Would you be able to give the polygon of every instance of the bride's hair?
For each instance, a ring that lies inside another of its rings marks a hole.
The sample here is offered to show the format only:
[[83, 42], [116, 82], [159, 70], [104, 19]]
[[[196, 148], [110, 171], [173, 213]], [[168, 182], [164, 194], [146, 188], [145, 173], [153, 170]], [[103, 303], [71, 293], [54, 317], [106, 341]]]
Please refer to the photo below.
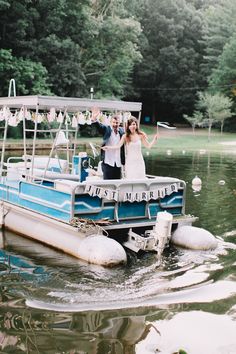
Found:
[[132, 123], [135, 122], [136, 124], [136, 130], [137, 134], [141, 136], [141, 137], [145, 136], [145, 133], [144, 133], [139, 129], [138, 122], [137, 118], [133, 116], [132, 116], [127, 120], [126, 127], [126, 132], [125, 130], [126, 137], [126, 141], [129, 142], [130, 142], [131, 138], [130, 139], [131, 132], [129, 128]]

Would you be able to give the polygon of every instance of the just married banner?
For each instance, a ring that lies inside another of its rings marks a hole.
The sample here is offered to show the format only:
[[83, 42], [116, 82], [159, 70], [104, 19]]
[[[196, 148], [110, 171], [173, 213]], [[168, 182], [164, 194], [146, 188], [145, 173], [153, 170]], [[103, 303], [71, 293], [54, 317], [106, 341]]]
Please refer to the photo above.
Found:
[[109, 200], [113, 200], [121, 202], [125, 202], [127, 201], [131, 202], [140, 201], [146, 201], [159, 199], [178, 191], [179, 185], [178, 183], [172, 183], [168, 185], [163, 187], [162, 187], [149, 191], [137, 191], [139, 192], [133, 191], [132, 192], [126, 191], [120, 191], [119, 189], [115, 190], [93, 185], [87, 184], [85, 188], [85, 193], [89, 194], [89, 195], [94, 197], [105, 198]]

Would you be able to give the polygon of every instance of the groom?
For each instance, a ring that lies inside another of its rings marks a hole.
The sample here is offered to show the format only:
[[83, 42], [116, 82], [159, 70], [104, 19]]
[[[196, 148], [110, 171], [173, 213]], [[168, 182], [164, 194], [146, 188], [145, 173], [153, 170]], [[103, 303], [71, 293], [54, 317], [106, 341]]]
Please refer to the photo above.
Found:
[[[101, 150], [102, 167], [104, 179], [121, 179], [121, 166], [125, 164], [125, 160], [124, 145], [120, 149], [106, 150], [107, 151]], [[97, 125], [99, 132], [103, 133], [103, 141], [102, 146], [109, 145], [115, 145], [119, 144], [121, 138], [124, 133], [123, 128], [119, 127], [120, 122], [118, 116], [114, 115], [111, 119], [110, 125], [109, 126], [101, 124], [96, 118], [92, 118], [93, 124]]]

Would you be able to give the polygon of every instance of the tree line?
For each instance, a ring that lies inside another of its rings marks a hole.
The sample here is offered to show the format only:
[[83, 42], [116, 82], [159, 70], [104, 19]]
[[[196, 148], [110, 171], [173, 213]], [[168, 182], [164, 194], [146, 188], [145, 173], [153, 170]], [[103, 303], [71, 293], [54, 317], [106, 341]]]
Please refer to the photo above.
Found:
[[6, 97], [10, 78], [16, 79], [18, 95], [37, 94], [82, 97], [90, 97], [90, 87], [94, 87], [94, 97], [101, 98], [132, 100], [143, 101], [143, 113], [150, 117], [153, 122], [157, 120], [181, 121], [185, 118], [197, 118], [205, 121], [210, 117], [205, 115], [207, 108], [200, 103], [206, 95], [228, 98], [230, 103], [227, 109], [232, 113], [235, 109], [236, 83], [236, 0], [18, 0], [0, 0], [0, 95]]

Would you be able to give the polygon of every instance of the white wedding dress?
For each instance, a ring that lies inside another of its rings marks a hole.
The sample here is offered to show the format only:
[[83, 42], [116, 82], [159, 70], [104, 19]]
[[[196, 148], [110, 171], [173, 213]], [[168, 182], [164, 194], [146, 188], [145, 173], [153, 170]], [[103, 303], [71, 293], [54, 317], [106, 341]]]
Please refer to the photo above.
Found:
[[141, 149], [141, 139], [136, 140], [138, 141], [126, 143], [125, 150], [125, 178], [133, 180], [146, 178], [145, 164], [144, 161]]

